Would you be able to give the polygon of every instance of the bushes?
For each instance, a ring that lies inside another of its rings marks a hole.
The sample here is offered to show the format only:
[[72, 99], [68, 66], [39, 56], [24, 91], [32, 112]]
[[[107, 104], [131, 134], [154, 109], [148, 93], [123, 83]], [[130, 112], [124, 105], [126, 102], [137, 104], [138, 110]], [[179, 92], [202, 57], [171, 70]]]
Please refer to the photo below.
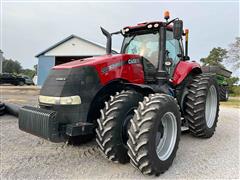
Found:
[[236, 85], [232, 85], [234, 86], [229, 86], [229, 89], [231, 96], [232, 96], [236, 97], [234, 96], [240, 96], [240, 86], [238, 85], [239, 86]]

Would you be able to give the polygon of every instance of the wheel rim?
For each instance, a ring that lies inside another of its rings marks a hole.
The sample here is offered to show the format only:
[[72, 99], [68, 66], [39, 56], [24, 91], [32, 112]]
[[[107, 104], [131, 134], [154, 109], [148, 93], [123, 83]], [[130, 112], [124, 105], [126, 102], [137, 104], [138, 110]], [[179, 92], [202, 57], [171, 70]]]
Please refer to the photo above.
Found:
[[212, 85], [209, 89], [207, 95], [206, 103], [205, 108], [205, 115], [206, 121], [208, 128], [211, 128], [213, 125], [216, 117], [217, 105], [217, 91], [214, 85]]
[[173, 150], [175, 146], [177, 135], [177, 126], [176, 119], [175, 115], [171, 112], [166, 112], [161, 119], [161, 123], [160, 123], [156, 137], [156, 152], [160, 160], [164, 161], [169, 158], [169, 157], [172, 153]]

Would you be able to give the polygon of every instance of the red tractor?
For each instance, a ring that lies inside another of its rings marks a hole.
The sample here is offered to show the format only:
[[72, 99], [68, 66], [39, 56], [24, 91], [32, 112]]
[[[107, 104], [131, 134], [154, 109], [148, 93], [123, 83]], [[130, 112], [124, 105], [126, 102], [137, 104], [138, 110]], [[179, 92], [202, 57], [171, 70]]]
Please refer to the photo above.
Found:
[[[189, 61], [188, 50], [188, 29], [183, 33], [183, 22], [177, 18], [169, 21], [169, 13], [165, 13], [165, 22], [158, 21], [141, 23], [134, 26], [128, 26], [117, 32], [110, 33], [101, 27], [102, 32], [107, 37], [106, 55], [102, 56], [78, 60], [53, 67], [40, 92], [38, 108], [27, 106], [21, 108], [19, 112], [19, 129], [54, 142], [73, 141], [85, 141], [95, 136], [100, 149], [108, 159], [114, 162], [125, 163], [129, 162], [144, 174], [153, 175], [158, 175], [164, 172], [170, 167], [177, 152], [182, 126], [188, 127], [191, 134], [197, 137], [210, 138], [214, 133], [218, 119], [219, 106], [218, 87], [216, 80], [209, 74], [203, 74], [200, 65], [194, 61]], [[121, 34], [124, 38], [120, 54], [112, 54], [111, 39], [113, 34]], [[186, 40], [184, 50], [183, 39], [184, 35]]]

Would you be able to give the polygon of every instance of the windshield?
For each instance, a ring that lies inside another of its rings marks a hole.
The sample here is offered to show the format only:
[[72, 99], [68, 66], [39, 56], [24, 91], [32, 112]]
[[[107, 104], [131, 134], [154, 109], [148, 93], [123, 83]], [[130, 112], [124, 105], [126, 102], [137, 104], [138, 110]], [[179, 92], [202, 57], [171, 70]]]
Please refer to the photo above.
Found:
[[122, 53], [129, 54], [136, 54], [142, 56], [148, 60], [154, 65], [157, 66], [158, 61], [159, 43], [159, 33], [150, 33], [148, 34], [142, 34], [129, 36], [124, 39], [122, 47]]

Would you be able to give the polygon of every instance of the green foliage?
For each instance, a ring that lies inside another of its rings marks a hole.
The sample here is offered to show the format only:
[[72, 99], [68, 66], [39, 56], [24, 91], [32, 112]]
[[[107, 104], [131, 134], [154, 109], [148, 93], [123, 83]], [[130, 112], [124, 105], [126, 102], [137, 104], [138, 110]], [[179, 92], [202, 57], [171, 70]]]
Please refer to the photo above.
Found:
[[229, 77], [231, 78], [227, 78], [226, 80], [228, 84], [229, 91], [232, 96], [239, 96], [240, 94], [240, 86], [235, 85], [238, 83], [239, 79], [238, 77]]
[[33, 78], [36, 73], [36, 71], [35, 70], [27, 69], [23, 69], [21, 72], [22, 75], [26, 75], [30, 77], [31, 78]]
[[37, 64], [33, 66], [34, 70], [37, 72], [38, 65]]
[[228, 56], [227, 60], [226, 58], [226, 63], [230, 64], [234, 70], [238, 70], [240, 67], [240, 37], [236, 37], [235, 42], [229, 45]]
[[21, 64], [17, 61], [15, 61], [11, 59], [7, 60], [9, 59], [4, 59], [3, 62], [3, 72], [7, 73], [11, 73], [18, 74], [21, 72], [22, 68]]
[[233, 96], [238, 96], [239, 98], [240, 94], [240, 86], [239, 86], [233, 85], [235, 86], [231, 86], [229, 89], [232, 97]]
[[226, 57], [227, 59], [227, 50], [225, 49], [223, 49], [220, 47], [216, 48], [214, 48], [210, 51], [209, 55], [205, 58], [201, 58], [200, 60], [203, 64], [204, 65], [214, 65], [222, 67], [225, 67], [221, 64]]
[[[15, 61], [11, 59], [7, 60], [9, 59], [4, 59], [3, 62], [3, 72], [7, 73], [20, 74], [30, 76], [28, 77], [33, 78], [36, 73], [36, 70], [27, 69], [23, 69], [20, 63], [16, 59]], [[35, 69], [36, 64], [34, 67]]]
[[239, 79], [238, 77], [231, 77], [227, 79], [226, 80], [229, 86], [232, 86], [238, 83]]

